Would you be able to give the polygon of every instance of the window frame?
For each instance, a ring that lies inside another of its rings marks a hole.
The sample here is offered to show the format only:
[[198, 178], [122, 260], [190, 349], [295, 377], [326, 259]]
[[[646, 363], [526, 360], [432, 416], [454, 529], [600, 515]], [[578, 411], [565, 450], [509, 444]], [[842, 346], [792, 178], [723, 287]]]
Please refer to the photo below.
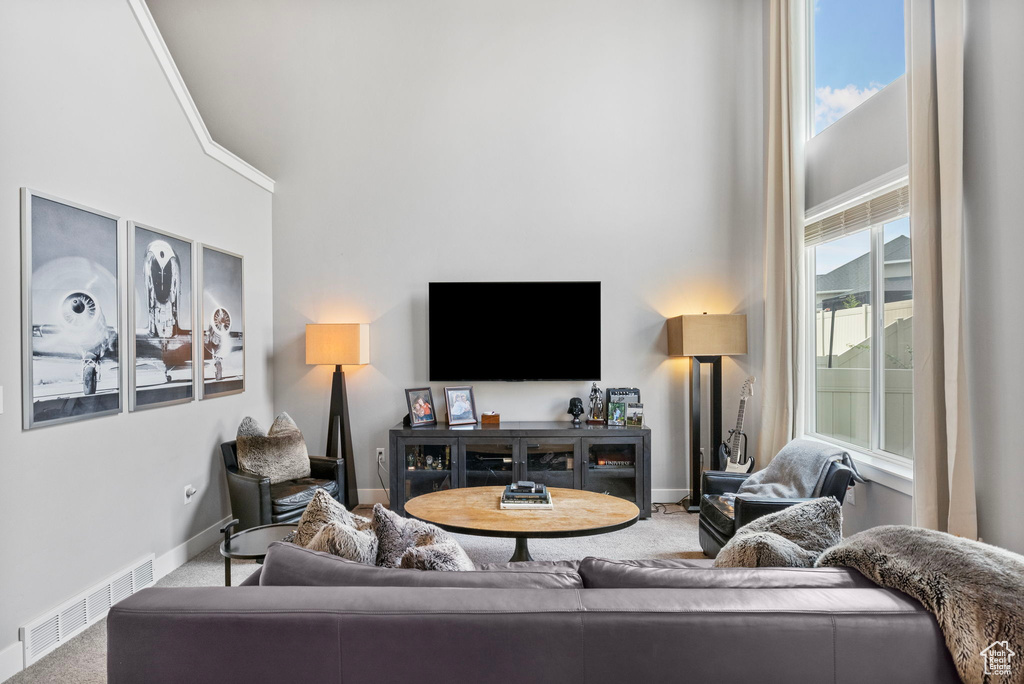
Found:
[[[914, 459], [889, 452], [881, 448], [885, 410], [884, 383], [885, 364], [884, 325], [884, 228], [888, 224], [911, 215], [907, 211], [878, 223], [874, 223], [850, 235], [869, 230], [870, 251], [869, 260], [873, 302], [877, 302], [881, 292], [883, 306], [874, 306], [871, 335], [871, 365], [869, 395], [869, 448], [863, 447], [817, 431], [817, 381], [816, 316], [816, 247], [829, 243], [804, 244], [804, 271], [808, 287], [804, 288], [804, 306], [806, 311], [804, 356], [808, 370], [805, 374], [805, 437], [842, 447], [848, 451], [858, 464], [867, 466], [875, 480], [896, 479], [896, 483], [886, 481], [886, 485], [908, 493], [906, 484], [912, 482]], [[843, 207], [838, 207], [828, 211], [805, 216], [804, 225], [808, 225], [827, 215], [838, 213]], [[876, 191], [846, 204], [846, 208], [857, 205], [880, 193]], [[875, 476], [877, 470], [888, 477]], [[911, 241], [914, 230], [911, 223]], [[895, 184], [886, 184], [889, 189]], [[901, 184], [908, 182], [905, 177]]]

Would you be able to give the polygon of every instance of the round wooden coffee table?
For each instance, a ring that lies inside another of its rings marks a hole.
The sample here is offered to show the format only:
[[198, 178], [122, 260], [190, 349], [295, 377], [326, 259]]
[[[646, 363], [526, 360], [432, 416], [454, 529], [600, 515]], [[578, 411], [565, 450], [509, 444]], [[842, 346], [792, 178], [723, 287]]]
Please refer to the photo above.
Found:
[[561, 538], [594, 535], [623, 529], [636, 523], [639, 517], [639, 509], [635, 504], [620, 498], [598, 493], [573, 489], [549, 488], [554, 509], [509, 510], [500, 508], [500, 499], [504, 488], [499, 486], [448, 489], [421, 495], [406, 502], [405, 510], [408, 515], [452, 532], [472, 535], [511, 538], [516, 538], [515, 552], [509, 562], [533, 560], [529, 553], [528, 538]]

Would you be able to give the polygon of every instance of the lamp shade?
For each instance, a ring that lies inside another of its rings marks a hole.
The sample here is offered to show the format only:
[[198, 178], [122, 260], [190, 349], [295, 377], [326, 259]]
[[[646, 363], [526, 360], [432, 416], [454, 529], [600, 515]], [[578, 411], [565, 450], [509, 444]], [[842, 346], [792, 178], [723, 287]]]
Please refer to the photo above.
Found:
[[369, 363], [369, 324], [306, 324], [306, 365], [363, 365]]
[[683, 315], [668, 319], [668, 356], [711, 356], [742, 355], [747, 353], [747, 331], [746, 316], [741, 314], [717, 315]]

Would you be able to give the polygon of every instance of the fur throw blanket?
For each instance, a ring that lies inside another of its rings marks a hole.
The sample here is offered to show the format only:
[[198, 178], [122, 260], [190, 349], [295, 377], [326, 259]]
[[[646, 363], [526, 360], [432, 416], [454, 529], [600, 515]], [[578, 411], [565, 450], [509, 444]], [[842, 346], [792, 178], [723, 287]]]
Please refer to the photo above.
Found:
[[[920, 601], [936, 618], [961, 678], [967, 684], [1009, 683], [1024, 684], [1024, 556], [986, 544], [957, 537], [946, 533], [906, 526], [881, 526], [853, 535], [824, 553], [817, 561], [816, 566], [844, 566], [854, 568], [879, 585], [900, 591]], [[1015, 652], [1009, 659], [1009, 672], [987, 674], [987, 655], [982, 654], [994, 645], [997, 650]]]

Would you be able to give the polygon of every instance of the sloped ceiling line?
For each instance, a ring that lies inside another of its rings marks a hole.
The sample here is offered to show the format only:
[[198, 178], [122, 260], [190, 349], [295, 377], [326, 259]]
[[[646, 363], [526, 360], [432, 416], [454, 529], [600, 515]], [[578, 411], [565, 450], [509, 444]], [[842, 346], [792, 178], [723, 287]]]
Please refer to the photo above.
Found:
[[275, 181], [213, 140], [189, 92], [147, 5], [144, 0], [127, 0], [139, 25], [193, 130], [204, 152], [208, 155], [269, 192], [274, 193]]

